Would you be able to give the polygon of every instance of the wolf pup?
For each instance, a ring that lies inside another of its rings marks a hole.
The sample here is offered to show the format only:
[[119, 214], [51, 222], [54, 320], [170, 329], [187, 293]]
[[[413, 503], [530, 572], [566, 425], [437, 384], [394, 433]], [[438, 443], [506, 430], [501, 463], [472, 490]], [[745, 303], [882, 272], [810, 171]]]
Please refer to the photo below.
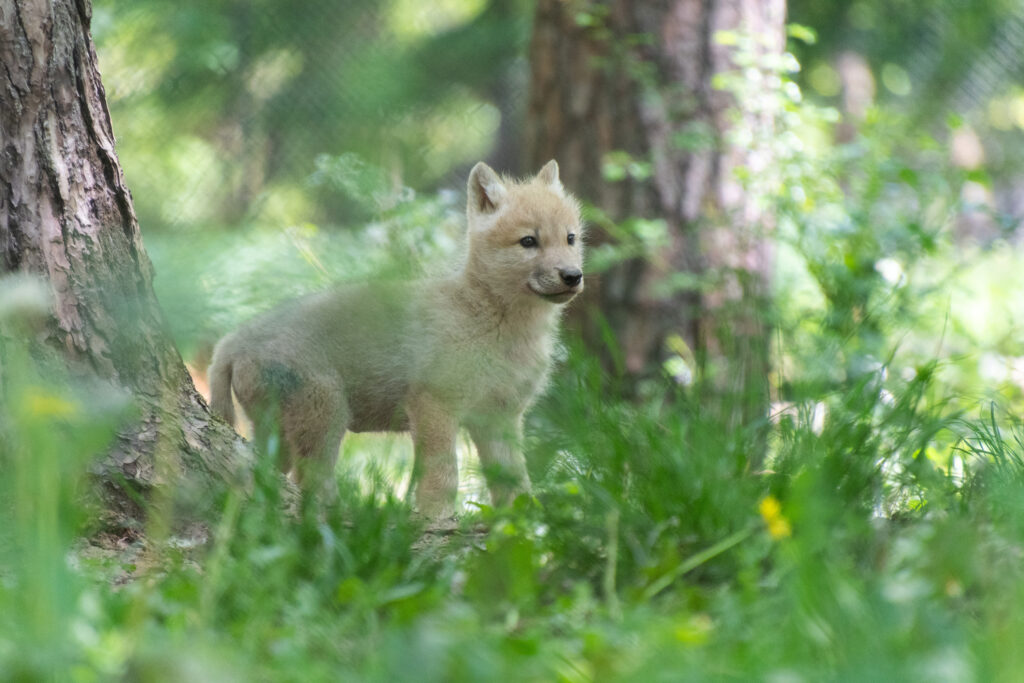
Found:
[[453, 515], [458, 481], [455, 443], [458, 429], [465, 426], [477, 447], [494, 504], [504, 506], [531, 487], [521, 449], [523, 416], [546, 383], [561, 306], [583, 291], [582, 226], [578, 202], [563, 188], [553, 159], [531, 180], [520, 182], [501, 177], [482, 161], [473, 168], [468, 179], [468, 253], [460, 269], [448, 278], [342, 287], [303, 298], [253, 320], [217, 345], [209, 371], [213, 411], [233, 423], [232, 389], [252, 421], [258, 445], [278, 434], [280, 465], [309, 494], [330, 479], [345, 431], [411, 431], [415, 452], [413, 479], [419, 512], [433, 519]]

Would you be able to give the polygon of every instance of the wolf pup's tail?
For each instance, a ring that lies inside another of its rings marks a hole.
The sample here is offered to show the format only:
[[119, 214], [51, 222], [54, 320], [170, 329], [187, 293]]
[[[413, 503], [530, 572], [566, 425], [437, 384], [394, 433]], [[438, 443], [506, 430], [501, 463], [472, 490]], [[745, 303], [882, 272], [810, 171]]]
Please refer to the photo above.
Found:
[[211, 394], [210, 406], [214, 413], [220, 416], [232, 426], [235, 422], [235, 414], [231, 388], [233, 368], [230, 355], [222, 342], [215, 350], [211, 364], [208, 370], [208, 375]]

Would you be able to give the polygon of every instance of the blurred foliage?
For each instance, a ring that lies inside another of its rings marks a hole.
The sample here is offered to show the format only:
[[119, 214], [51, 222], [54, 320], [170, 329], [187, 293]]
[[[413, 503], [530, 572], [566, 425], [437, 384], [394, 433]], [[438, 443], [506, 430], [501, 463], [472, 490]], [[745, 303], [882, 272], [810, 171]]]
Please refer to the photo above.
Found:
[[1024, 74], [1024, 57], [1016, 47], [1024, 25], [1024, 7], [1013, 1], [968, 0], [964, 1], [938, 0], [883, 2], [879, 0], [840, 0], [824, 3], [807, 0], [788, 0], [789, 17], [792, 21], [813, 27], [819, 40], [801, 42], [793, 47], [806, 70], [801, 82], [823, 96], [836, 96], [843, 85], [836, 60], [844, 52], [855, 53], [864, 58], [879, 81], [881, 96], [888, 98], [914, 95], [907, 103], [920, 114], [946, 112], [947, 106], [935, 107], [937, 103], [973, 106], [983, 105], [1009, 85], [1020, 84]]
[[274, 224], [313, 220], [329, 223], [366, 218], [361, 208], [342, 197], [305, 183], [319, 154], [355, 153], [402, 181], [421, 187], [443, 180], [454, 166], [470, 164], [490, 151], [502, 116], [516, 116], [516, 111], [499, 112], [494, 94], [522, 86], [516, 76], [529, 25], [527, 9], [518, 0], [451, 0], [425, 8], [413, 2], [311, 2], [298, 6], [282, 2], [130, 0], [97, 1], [93, 25], [120, 153], [144, 229], [259, 222]]
[[147, 251], [159, 268], [155, 286], [175, 340], [187, 358], [208, 350], [219, 337], [250, 317], [285, 300], [325, 288], [334, 282], [383, 278], [420, 276], [435, 271], [463, 246], [463, 207], [457, 194], [449, 190], [422, 196], [406, 186], [392, 187], [383, 171], [348, 153], [339, 157], [319, 156], [309, 182], [360, 205], [371, 220], [343, 231], [330, 231], [308, 222], [281, 229], [255, 226], [245, 231], [207, 231], [190, 235], [187, 241], [171, 235], [146, 237]]
[[[1020, 251], [1021, 91], [1017, 53], [1006, 57], [1006, 82], [957, 101], [1021, 14], [1014, 3], [791, 2], [793, 57], [745, 68], [719, 82], [747, 104], [779, 116], [767, 144], [772, 168], [739, 171], [742, 184], [773, 217], [777, 267], [773, 308], [773, 406], [766, 454], [762, 424], [733, 425], [685, 387], [686, 348], [639, 402], [617, 401], [614, 383], [569, 337], [551, 388], [528, 417], [527, 446], [536, 495], [497, 511], [463, 490], [464, 519], [450, 534], [427, 534], [401, 499], [409, 444], [362, 435], [346, 441], [336, 509], [284, 514], [280, 481], [267, 462], [257, 465], [252, 492], [219, 499], [205, 541], [176, 530], [157, 505], [143, 534], [81, 539], [91, 517], [83, 476], [126, 412], [117, 394], [69, 377], [58, 364], [36, 373], [17, 341], [31, 335], [46, 302], [35, 282], [0, 280], [0, 371], [0, 680], [563, 680], [1012, 681], [1024, 670], [1024, 504], [1024, 270]], [[526, 38], [530, 9], [516, 3], [446, 0], [427, 9], [412, 1], [305, 4], [98, 2], [94, 26], [119, 143], [170, 328], [186, 356], [199, 359], [219, 335], [260, 310], [338, 280], [419, 275], [445, 266], [461, 249], [460, 169], [501, 142]], [[595, 251], [591, 267], [661, 249], [664, 225], [633, 219], [613, 227], [620, 245]], [[840, 95], [838, 58], [855, 52], [887, 92], [852, 111]], [[611, 178], [649, 178], [650, 161], [612, 154], [601, 171]], [[938, 50], [931, 72], [913, 65], [925, 49]], [[936, 16], [957, 28], [935, 33]], [[667, 274], [665, 288], [690, 287]]]

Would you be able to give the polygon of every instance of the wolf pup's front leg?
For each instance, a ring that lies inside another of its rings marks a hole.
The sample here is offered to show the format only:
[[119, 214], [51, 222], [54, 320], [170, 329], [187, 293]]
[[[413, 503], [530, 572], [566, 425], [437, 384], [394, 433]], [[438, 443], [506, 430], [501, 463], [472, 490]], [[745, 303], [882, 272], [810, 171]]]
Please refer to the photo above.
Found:
[[435, 520], [454, 516], [457, 492], [458, 474], [455, 445], [458, 428], [458, 420], [450, 409], [430, 394], [419, 392], [412, 395], [408, 402], [407, 411], [414, 448], [413, 482], [416, 506], [421, 515]]
[[521, 415], [514, 419], [498, 418], [487, 420], [475, 420], [467, 424], [468, 429], [478, 452], [491, 495], [492, 504], [496, 506], [509, 506], [517, 496], [530, 491], [530, 482], [522, 449], [523, 434], [522, 423], [523, 419]]

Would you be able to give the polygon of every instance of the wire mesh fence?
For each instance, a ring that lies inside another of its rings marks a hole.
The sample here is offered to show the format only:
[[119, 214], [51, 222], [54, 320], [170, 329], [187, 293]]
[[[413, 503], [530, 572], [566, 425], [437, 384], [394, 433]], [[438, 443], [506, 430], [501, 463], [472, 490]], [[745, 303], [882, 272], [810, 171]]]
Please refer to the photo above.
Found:
[[[426, 7], [406, 0], [384, 3], [356, 0], [341, 2], [183, 2], [108, 0], [96, 4], [93, 29], [120, 153], [144, 231], [208, 225], [227, 227], [248, 223], [336, 225], [367, 218], [360, 199], [314, 177], [344, 152], [384, 172], [394, 186], [435, 187], [450, 181], [452, 172], [488, 155], [499, 144], [498, 135], [516, 136], [515, 108], [526, 92], [521, 55], [527, 30], [527, 12], [512, 12], [508, 2], [486, 4], [480, 0], [451, 0]], [[510, 88], [514, 97], [498, 97]]]

